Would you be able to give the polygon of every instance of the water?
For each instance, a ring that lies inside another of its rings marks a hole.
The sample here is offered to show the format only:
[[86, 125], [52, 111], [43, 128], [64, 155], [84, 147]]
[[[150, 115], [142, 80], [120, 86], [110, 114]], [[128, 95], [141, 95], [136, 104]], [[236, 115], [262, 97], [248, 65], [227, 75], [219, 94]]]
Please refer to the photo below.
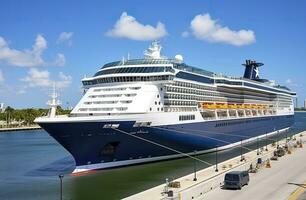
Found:
[[[27, 199], [52, 200], [60, 198], [60, 187], [58, 175], [62, 173], [67, 174], [64, 178], [64, 200], [72, 199], [74, 200], [83, 199], [119, 199], [155, 186], [165, 182], [165, 178], [173, 179], [193, 172], [193, 161], [189, 158], [180, 159], [127, 167], [109, 170], [103, 170], [84, 176], [74, 176], [68, 175], [73, 169], [75, 164], [72, 157], [43, 130], [38, 130], [34, 131], [25, 131], [0, 133], [0, 199], [8, 200], [17, 199]], [[306, 130], [306, 113], [296, 113], [296, 123], [287, 135], [291, 135], [301, 131]], [[240, 154], [240, 148], [233, 148], [233, 149], [220, 152], [218, 156], [221, 161]], [[203, 155], [197, 157], [210, 163], [215, 163], [215, 153]], [[201, 163], [197, 163], [198, 170], [208, 166]], [[246, 145], [249, 148], [256, 149], [257, 145], [255, 143]], [[271, 138], [272, 139], [277, 139], [285, 137], [285, 133]], [[264, 146], [266, 141], [262, 140], [259, 146]]]

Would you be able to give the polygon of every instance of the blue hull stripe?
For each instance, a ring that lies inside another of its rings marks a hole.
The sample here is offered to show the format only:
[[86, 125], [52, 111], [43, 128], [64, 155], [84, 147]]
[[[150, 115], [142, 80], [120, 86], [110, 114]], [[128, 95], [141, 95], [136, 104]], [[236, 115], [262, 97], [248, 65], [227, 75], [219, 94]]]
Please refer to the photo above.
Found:
[[[244, 119], [236, 119], [217, 121], [204, 122], [154, 127], [145, 127], [137, 128], [133, 127], [135, 121], [113, 121], [114, 124], [120, 124], [119, 129], [124, 131], [169, 147], [182, 152], [187, 153], [194, 151], [202, 151], [223, 146], [253, 137], [255, 137], [292, 126], [294, 122], [294, 115], [287, 115], [285, 116], [274, 116]], [[157, 146], [110, 128], [102, 128], [106, 124], [102, 122], [79, 122], [77, 123], [40, 123], [40, 125], [68, 151], [71, 153], [75, 160], [77, 166], [90, 164], [111, 162], [142, 158], [166, 156], [175, 154], [174, 152], [164, 148]]]

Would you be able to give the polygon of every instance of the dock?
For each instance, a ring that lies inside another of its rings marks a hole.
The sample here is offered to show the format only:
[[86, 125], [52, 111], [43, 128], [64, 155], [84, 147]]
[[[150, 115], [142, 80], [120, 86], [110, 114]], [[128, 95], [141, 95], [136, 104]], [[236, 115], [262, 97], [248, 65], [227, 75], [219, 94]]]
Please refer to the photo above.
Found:
[[[138, 200], [142, 199], [153, 200], [161, 199], [165, 200], [170, 199], [186, 200], [203, 199], [207, 200], [212, 199], [224, 200], [231, 199], [242, 199], [255, 200], [266, 199], [273, 200], [286, 199], [300, 187], [299, 184], [303, 184], [306, 180], [306, 147], [302, 148], [306, 140], [306, 131], [293, 135], [291, 140], [282, 139], [278, 144], [281, 146], [287, 145], [289, 150], [287, 154], [276, 161], [270, 160], [276, 149], [276, 144], [271, 144], [267, 146], [267, 151], [262, 147], [257, 156], [257, 149], [244, 154], [244, 160], [241, 162], [241, 155], [218, 164], [218, 170], [216, 173], [216, 166], [212, 166], [196, 172], [197, 181], [194, 181], [194, 173], [185, 176], [172, 181], [174, 183], [179, 183], [179, 187], [175, 188], [169, 187], [169, 184], [163, 184], [131, 196], [124, 198], [127, 200]], [[250, 173], [250, 181], [249, 185], [242, 188], [242, 190], [228, 190], [222, 189], [225, 174], [230, 171], [236, 171], [249, 170], [251, 164], [258, 167], [258, 173]], [[262, 165], [257, 165], [259, 157], [263, 161]]]
[[8, 132], [17, 131], [30, 130], [34, 130], [41, 129], [41, 127], [37, 125], [33, 125], [35, 126], [28, 126], [16, 127], [0, 128], [0, 132]]

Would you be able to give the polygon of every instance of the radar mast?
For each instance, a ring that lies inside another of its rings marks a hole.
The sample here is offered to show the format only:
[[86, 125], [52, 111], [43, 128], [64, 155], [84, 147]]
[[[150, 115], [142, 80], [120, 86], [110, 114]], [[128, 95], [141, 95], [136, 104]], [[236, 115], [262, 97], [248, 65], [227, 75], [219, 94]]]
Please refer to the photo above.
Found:
[[147, 50], [144, 51], [144, 58], [147, 59], [159, 59], [163, 58], [161, 56], [161, 51], [162, 47], [158, 41], [153, 41]]
[[59, 106], [61, 104], [59, 100], [57, 99], [59, 96], [59, 95], [56, 91], [56, 87], [54, 83], [53, 86], [53, 91], [51, 95], [50, 94], [51, 100], [48, 101], [47, 104], [48, 105], [50, 106], [50, 111], [49, 109], [48, 117], [53, 118], [56, 116], [56, 112], [57, 106]]

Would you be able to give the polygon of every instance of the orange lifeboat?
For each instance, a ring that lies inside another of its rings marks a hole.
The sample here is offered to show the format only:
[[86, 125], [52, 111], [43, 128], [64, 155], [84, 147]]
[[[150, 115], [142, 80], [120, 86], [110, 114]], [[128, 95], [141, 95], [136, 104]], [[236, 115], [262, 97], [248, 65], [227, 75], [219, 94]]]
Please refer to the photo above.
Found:
[[246, 104], [243, 106], [247, 109], [251, 109], [252, 107], [252, 105], [250, 104]]
[[201, 104], [201, 108], [206, 109], [214, 109], [214, 103], [210, 102], [205, 102]]
[[238, 109], [242, 109], [242, 104], [236, 104], [236, 105]]
[[229, 109], [235, 109], [236, 107], [236, 105], [235, 104], [229, 103], [228, 106]]

